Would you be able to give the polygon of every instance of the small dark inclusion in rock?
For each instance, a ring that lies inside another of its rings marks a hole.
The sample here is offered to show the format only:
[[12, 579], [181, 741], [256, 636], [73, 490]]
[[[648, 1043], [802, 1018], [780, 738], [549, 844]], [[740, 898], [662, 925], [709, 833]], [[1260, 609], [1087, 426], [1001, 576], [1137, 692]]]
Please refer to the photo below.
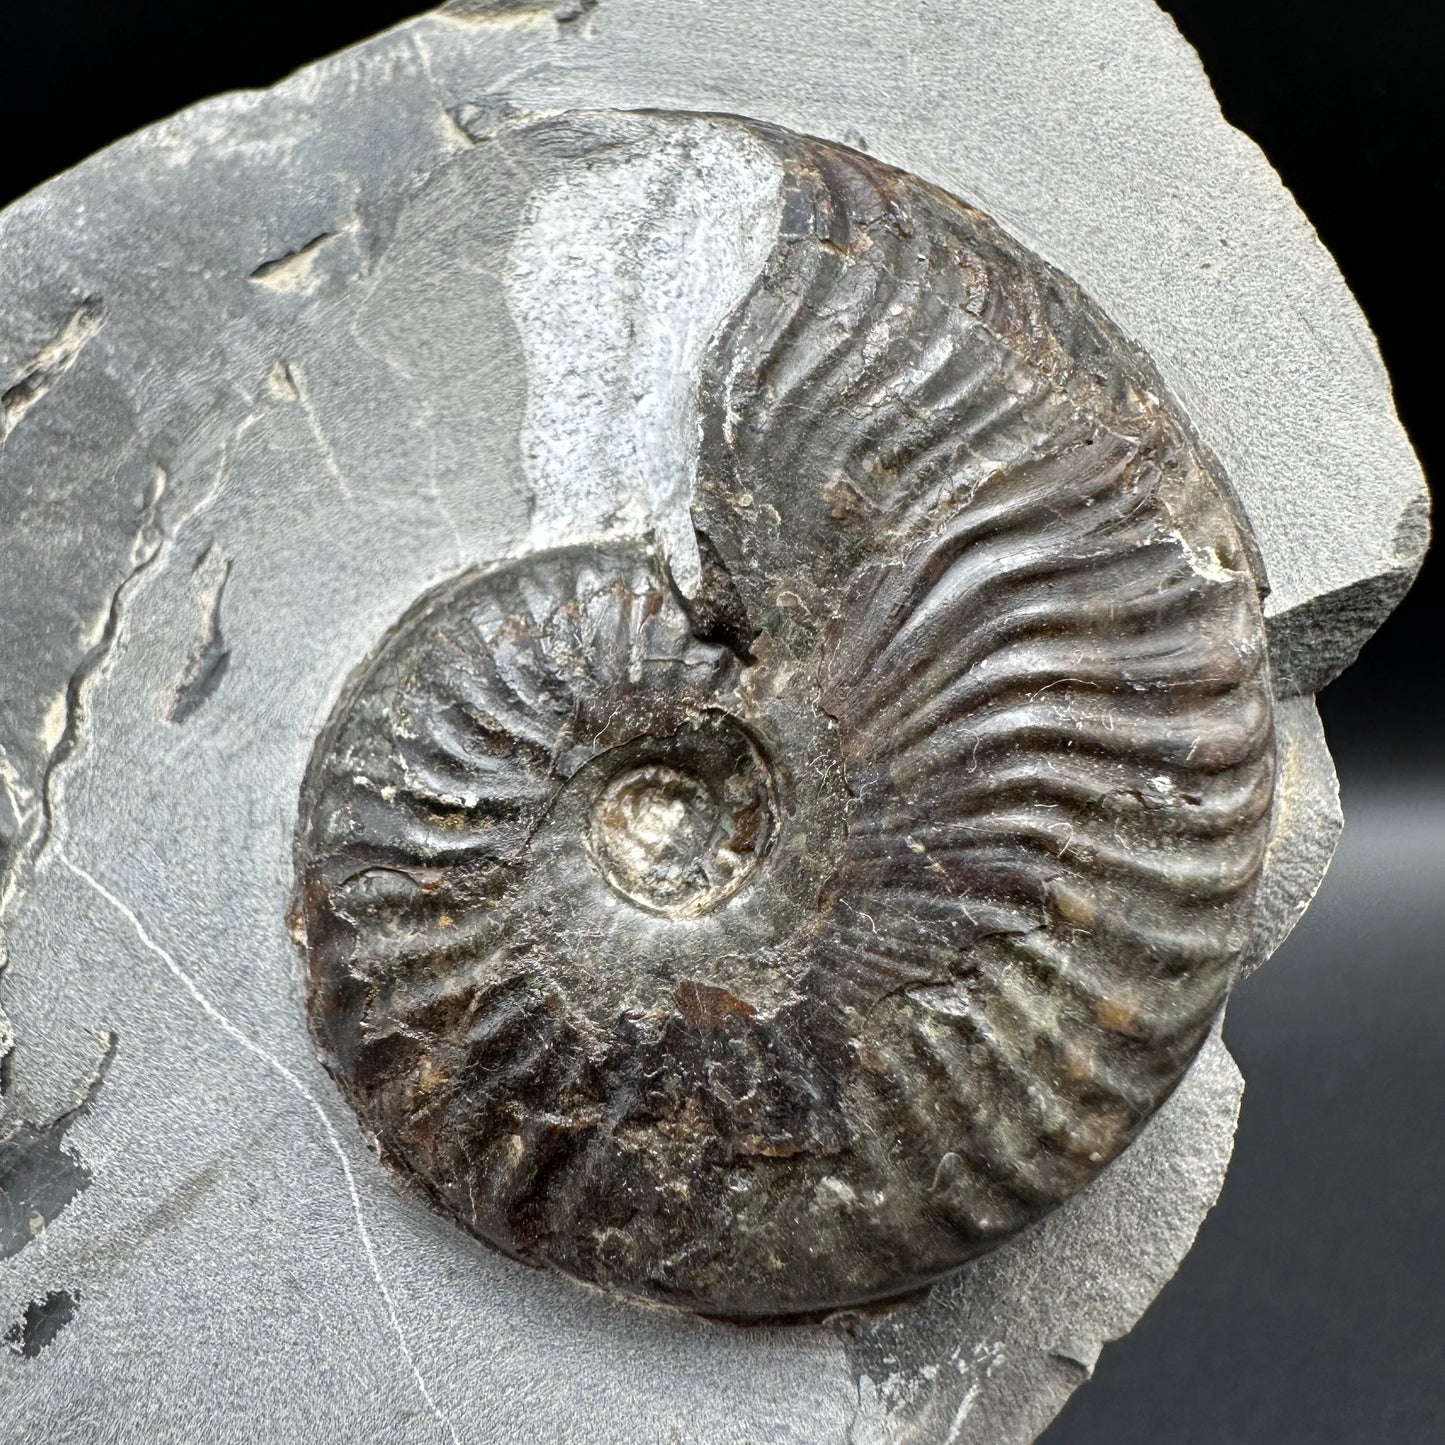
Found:
[[[384, 1156], [467, 1228], [516, 1256], [647, 1297], [742, 1319], [812, 1312], [899, 1295], [998, 1244], [1067, 1199], [1115, 1156], [1178, 1083], [1222, 1003], [1247, 927], [1274, 784], [1271, 713], [1253, 548], [1228, 486], [1149, 366], [1085, 297], [974, 209], [841, 147], [722, 119], [774, 149], [788, 173], [784, 225], [763, 276], [714, 341], [701, 383], [702, 439], [694, 507], [705, 580], [685, 598], [644, 540], [562, 549], [471, 571], [422, 598], [350, 682], [316, 750], [303, 794], [298, 853], [313, 1025], [325, 1059]], [[632, 118], [628, 145], [673, 123]], [[603, 124], [566, 116], [537, 130]]]

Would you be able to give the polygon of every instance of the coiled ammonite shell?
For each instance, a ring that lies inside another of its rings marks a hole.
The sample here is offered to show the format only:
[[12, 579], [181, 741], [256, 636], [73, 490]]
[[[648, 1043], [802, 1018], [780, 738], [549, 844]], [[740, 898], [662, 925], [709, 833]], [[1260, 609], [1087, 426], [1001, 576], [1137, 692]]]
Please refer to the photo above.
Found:
[[910, 176], [841, 147], [730, 119], [786, 171], [782, 229], [756, 283], [711, 340], [701, 380], [690, 581], [646, 535], [574, 544], [479, 565], [417, 601], [350, 681], [316, 750], [304, 791], [298, 850], [313, 1026], [328, 1064], [384, 1157], [467, 1229], [513, 1255], [618, 1290], [737, 1319], [807, 1314], [901, 1295], [1007, 1239], [1077, 1192], [1119, 1153], [1180, 1080], [1222, 1004], [1245, 937], [1273, 793], [1272, 723], [1256, 561], [1232, 491], [1148, 362], [1079, 290], [976, 210]]

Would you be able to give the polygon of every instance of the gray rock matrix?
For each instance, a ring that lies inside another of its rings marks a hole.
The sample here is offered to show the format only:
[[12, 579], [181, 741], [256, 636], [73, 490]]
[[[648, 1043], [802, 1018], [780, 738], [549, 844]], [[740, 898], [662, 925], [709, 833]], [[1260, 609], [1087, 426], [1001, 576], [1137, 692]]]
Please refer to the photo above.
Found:
[[[658, 438], [686, 436], [697, 353], [753, 274], [772, 230], [757, 168], [717, 154], [684, 168], [600, 170], [593, 185], [548, 190], [508, 154], [513, 119], [559, 109], [663, 108], [740, 114], [862, 149], [976, 204], [1083, 287], [1152, 360], [1231, 479], [1263, 553], [1280, 771], [1248, 968], [1278, 946], [1318, 885], [1340, 826], [1332, 774], [1310, 695], [1343, 668], [1410, 582], [1426, 537], [1426, 495], [1369, 331], [1331, 261], [1257, 149], [1223, 122], [1196, 58], [1152, 4], [993, 0], [975, 6], [610, 0], [555, 7], [491, 2], [450, 5], [258, 93], [218, 98], [113, 147], [0, 215], [0, 678], [0, 780], [7, 1057], [0, 1139], [0, 1440], [914, 1442], [1031, 1441], [1175, 1270], [1222, 1183], [1242, 1085], [1217, 1033], [1140, 1139], [1070, 1204], [906, 1308], [807, 1326], [739, 1328], [630, 1303], [518, 1265], [469, 1240], [379, 1166], [306, 1036], [303, 974], [285, 922], [298, 791], [312, 746], [345, 678], [419, 594], [478, 560], [635, 530], [634, 502], [665, 537], [693, 458]], [[630, 376], [679, 380], [640, 407]]]

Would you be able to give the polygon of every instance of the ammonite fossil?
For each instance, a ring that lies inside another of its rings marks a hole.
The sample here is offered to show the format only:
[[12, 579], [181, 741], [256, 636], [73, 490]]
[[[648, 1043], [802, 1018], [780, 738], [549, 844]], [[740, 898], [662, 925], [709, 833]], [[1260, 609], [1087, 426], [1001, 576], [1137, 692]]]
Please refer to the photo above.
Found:
[[1077, 288], [977, 211], [925, 183], [843, 147], [728, 119], [786, 171], [784, 221], [761, 274], [709, 344], [699, 392], [696, 476], [688, 479], [697, 552], [685, 570], [648, 534], [591, 539], [479, 564], [420, 599], [351, 679], [317, 748], [304, 791], [298, 853], [313, 1025], [328, 1064], [384, 1157], [467, 1229], [514, 1255], [605, 1286], [735, 1319], [811, 1313], [901, 1295], [1005, 1240], [1078, 1191], [1115, 1157], [1179, 1081], [1223, 1002], [1244, 937], [1272, 799], [1272, 725], [1257, 562], [1232, 491], [1149, 363]]

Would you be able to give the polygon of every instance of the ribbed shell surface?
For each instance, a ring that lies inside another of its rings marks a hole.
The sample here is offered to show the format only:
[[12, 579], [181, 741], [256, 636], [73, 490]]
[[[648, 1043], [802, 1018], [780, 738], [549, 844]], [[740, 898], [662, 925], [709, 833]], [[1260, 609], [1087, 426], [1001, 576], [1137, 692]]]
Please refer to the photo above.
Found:
[[757, 283], [712, 340], [700, 384], [698, 462], [691, 496], [703, 581], [686, 595], [649, 537], [614, 539], [481, 564], [419, 600], [351, 679], [316, 750], [303, 794], [297, 858], [313, 1027], [325, 1058], [384, 1157], [469, 1230], [518, 1257], [646, 1297], [738, 1319], [806, 1314], [900, 1295], [991, 1248], [1072, 1196], [1120, 1152], [1182, 1077], [1224, 1000], [1248, 925], [1274, 788], [1270, 691], [1252, 541], [1227, 483], [1148, 362], [1074, 285], [962, 201], [845, 148], [724, 117], [714, 121], [775, 153], [786, 179], [782, 229]]

